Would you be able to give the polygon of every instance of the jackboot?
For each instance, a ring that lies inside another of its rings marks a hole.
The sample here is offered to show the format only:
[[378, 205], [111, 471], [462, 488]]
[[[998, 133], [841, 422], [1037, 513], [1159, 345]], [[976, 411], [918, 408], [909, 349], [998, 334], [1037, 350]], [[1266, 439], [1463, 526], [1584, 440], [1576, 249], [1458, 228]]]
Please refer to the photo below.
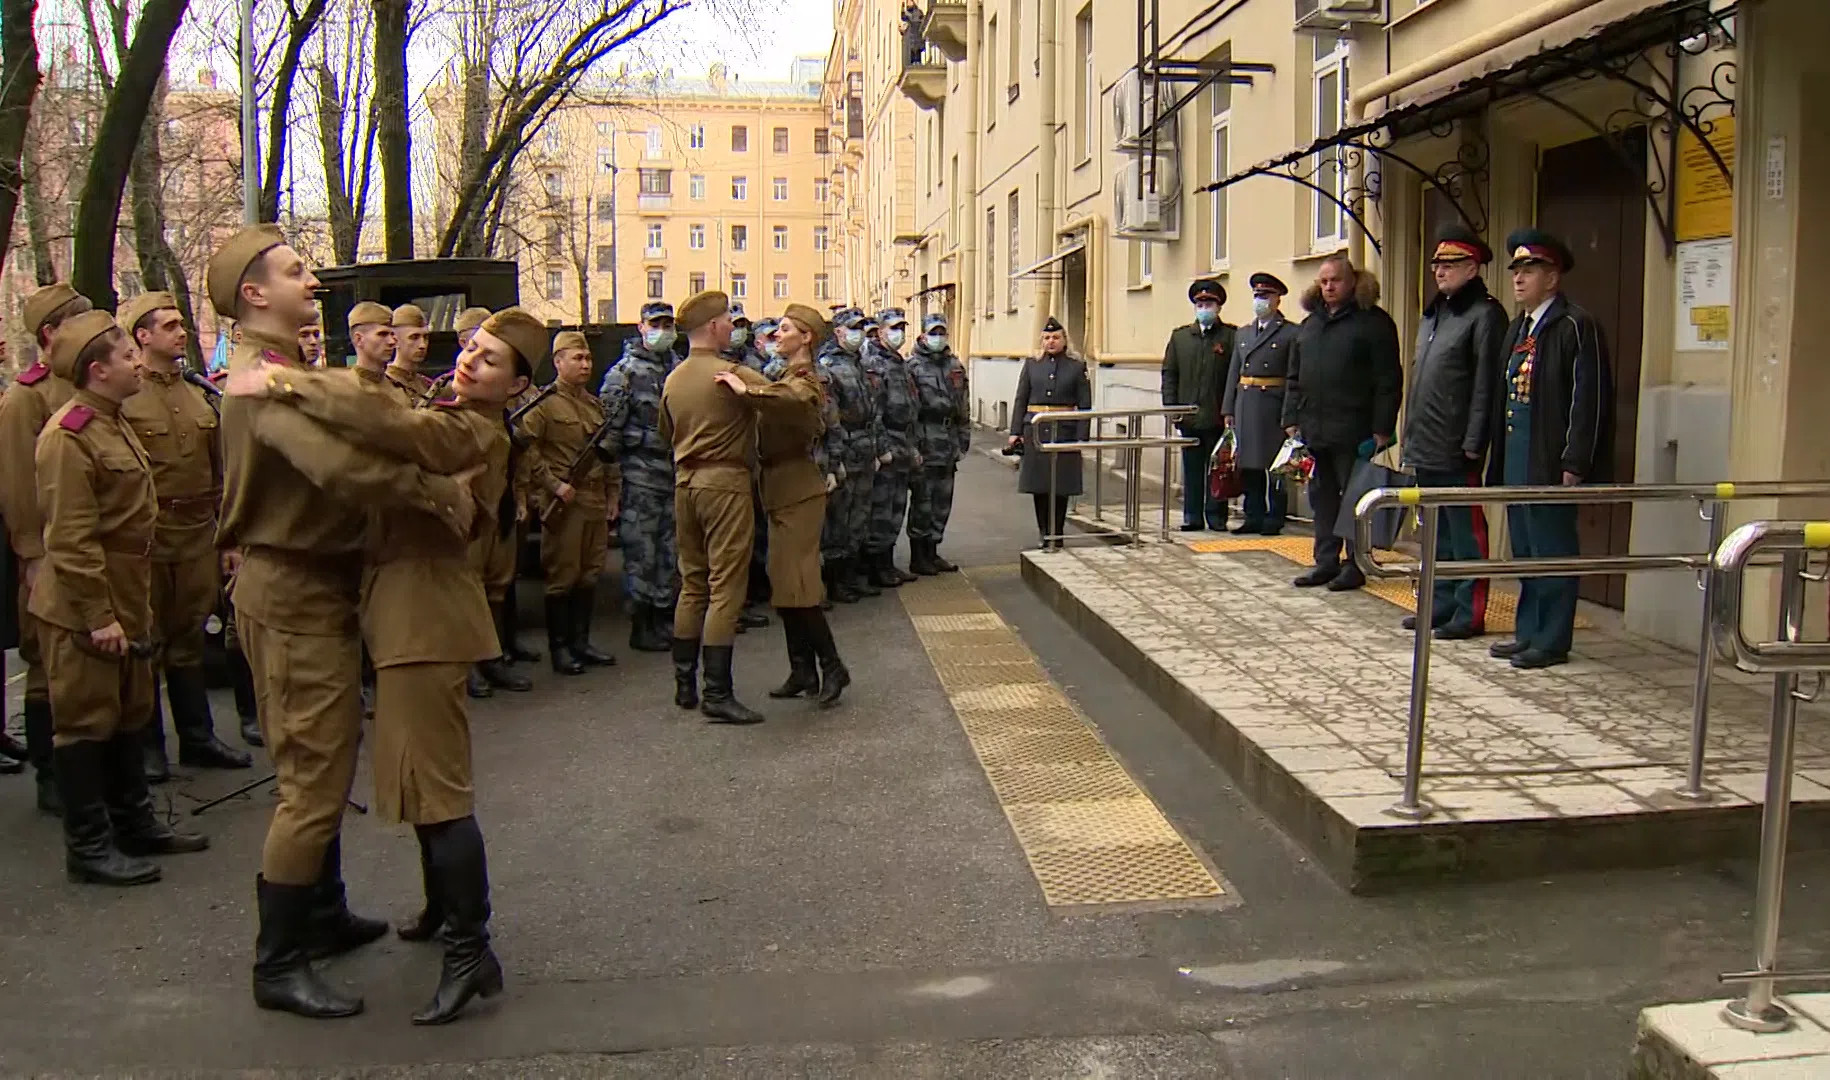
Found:
[[895, 557], [894, 546], [884, 556], [888, 569], [903, 583], [918, 581], [920, 576], [908, 570], [904, 570], [895, 563]]
[[850, 604], [858, 602], [862, 597], [853, 586], [844, 571], [844, 559], [836, 558], [824, 563], [822, 569], [823, 576], [827, 585], [827, 594], [834, 602]]
[[22, 763], [30, 758], [24, 745], [13, 738], [2, 730], [0, 730], [0, 757]]
[[474, 816], [415, 829], [428, 837], [434, 875], [447, 915], [444, 956], [439, 983], [429, 1003], [411, 1018], [415, 1025], [438, 1025], [454, 1021], [473, 997], [491, 998], [503, 991], [503, 970], [491, 947], [487, 925], [491, 913], [485, 846]]
[[957, 572], [959, 567], [941, 556], [938, 551], [938, 541], [931, 540], [926, 542], [927, 551], [930, 565], [943, 573]]
[[423, 890], [425, 899], [423, 908], [413, 919], [399, 926], [396, 931], [398, 937], [409, 942], [427, 941], [441, 935], [446, 921], [445, 900], [440, 890], [432, 858], [431, 848], [426, 831], [415, 828], [419, 848]]
[[823, 613], [810, 612], [807, 621], [807, 632], [819, 666], [821, 675], [818, 702], [823, 709], [837, 703], [843, 691], [851, 682], [850, 673], [839, 656], [832, 633]]
[[227, 655], [227, 665], [242, 737], [247, 746], [264, 747], [264, 740], [259, 727], [258, 708], [251, 668], [244, 654], [238, 651], [230, 650]]
[[252, 984], [255, 1003], [262, 1009], [283, 1011], [310, 1018], [337, 1018], [357, 1015], [365, 1007], [362, 998], [343, 994], [324, 982], [313, 966], [306, 950], [307, 928], [314, 903], [315, 885], [282, 885], [268, 882], [257, 874], [257, 901], [259, 920]]
[[933, 565], [929, 557], [927, 541], [911, 537], [910, 542], [911, 555], [910, 560], [910, 568], [917, 576], [933, 576], [939, 573], [938, 568]]
[[737, 725], [749, 725], [763, 722], [763, 716], [739, 702], [734, 696], [732, 666], [734, 651], [731, 645], [703, 647], [704, 665], [704, 690], [700, 711], [713, 722]]
[[684, 709], [696, 708], [700, 702], [698, 684], [698, 668], [701, 640], [675, 637], [671, 643], [671, 648], [676, 686], [675, 705]]
[[493, 689], [483, 676], [477, 664], [472, 664], [466, 671], [466, 695], [472, 699], [486, 699], [493, 696]]
[[153, 707], [152, 718], [140, 734], [142, 750], [142, 766], [145, 782], [156, 785], [165, 783], [171, 779], [169, 762], [165, 741], [163, 695], [161, 691], [162, 681], [155, 672], [153, 691]]
[[553, 670], [561, 675], [578, 675], [583, 673], [585, 664], [572, 652], [571, 641], [573, 627], [570, 605], [570, 594], [547, 594], [545, 598], [546, 620], [548, 635], [548, 649]]
[[483, 679], [486, 688], [500, 689], [512, 692], [527, 692], [532, 690], [533, 686], [532, 680], [527, 676], [514, 672], [502, 656], [482, 661], [474, 665], [472, 670]]
[[592, 584], [575, 589], [570, 595], [570, 609], [573, 620], [572, 649], [576, 658], [588, 666], [613, 666], [616, 662], [614, 655], [597, 649], [588, 641], [595, 607], [596, 585]]
[[515, 583], [511, 581], [506, 589], [504, 599], [490, 606], [496, 622], [499, 645], [509, 663], [537, 662], [543, 657], [539, 651], [525, 647], [518, 639], [519, 615]]
[[633, 651], [650, 652], [668, 652], [670, 647], [668, 637], [659, 632], [656, 606], [642, 601], [634, 601], [631, 605], [629, 646]]
[[783, 699], [796, 697], [804, 693], [817, 692], [819, 688], [819, 678], [815, 654], [806, 630], [806, 615], [803, 609], [779, 609], [791, 669], [787, 680], [779, 687], [769, 691], [770, 698]]
[[866, 574], [864, 557], [855, 553], [842, 562], [842, 567], [853, 590], [863, 597], [879, 597], [882, 591], [872, 584]]
[[104, 800], [117, 848], [127, 856], [170, 855], [205, 851], [210, 841], [203, 835], [176, 831], [160, 820], [147, 784], [141, 752], [142, 741], [137, 733], [117, 732], [104, 746], [106, 757], [106, 782]]
[[39, 811], [57, 817], [62, 816], [64, 805], [61, 791], [55, 776], [52, 715], [49, 700], [28, 697], [24, 700], [22, 709], [24, 721], [27, 753], [34, 770], [36, 785], [36, 804]]
[[903, 578], [894, 565], [894, 551], [894, 549], [870, 553], [864, 557], [867, 567], [867, 577], [870, 583], [880, 589], [890, 589], [899, 588], [903, 583]]
[[166, 669], [165, 676], [174, 730], [177, 736], [180, 764], [191, 767], [225, 769], [245, 769], [252, 765], [251, 755], [220, 742], [214, 731], [214, 722], [203, 671], [198, 667], [171, 667]]
[[[71, 882], [120, 886], [149, 884], [161, 880], [159, 865], [124, 853], [116, 846], [105, 796], [108, 785], [108, 745], [92, 741], [79, 741], [54, 749], [56, 783], [60, 789], [66, 852], [66, 875]], [[132, 746], [134, 771], [143, 768], [138, 744]]]
[[768, 627], [770, 623], [769, 617], [761, 612], [754, 609], [753, 604], [747, 604], [740, 612], [738, 619], [739, 632], [744, 632], [750, 629], [759, 629]]
[[322, 959], [346, 953], [379, 939], [389, 930], [387, 921], [358, 916], [348, 908], [345, 884], [341, 872], [341, 834], [333, 837], [326, 849], [319, 880], [313, 887], [312, 902], [308, 915], [305, 946], [312, 959]]

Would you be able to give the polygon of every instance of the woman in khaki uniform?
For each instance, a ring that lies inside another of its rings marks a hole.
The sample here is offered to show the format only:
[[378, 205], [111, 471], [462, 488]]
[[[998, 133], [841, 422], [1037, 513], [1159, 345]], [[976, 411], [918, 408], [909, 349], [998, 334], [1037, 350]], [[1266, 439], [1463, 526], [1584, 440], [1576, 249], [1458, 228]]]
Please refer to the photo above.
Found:
[[823, 434], [833, 417], [814, 367], [813, 350], [829, 332], [826, 322], [814, 308], [790, 304], [775, 337], [780, 355], [788, 361], [781, 381], [755, 386], [728, 372], [713, 377], [739, 395], [758, 413], [758, 441], [763, 505], [768, 517], [767, 569], [772, 591], [771, 601], [781, 615], [792, 671], [784, 685], [770, 692], [773, 698], [788, 698], [816, 691], [822, 708], [834, 705], [850, 681], [822, 608], [820, 540], [828, 492], [836, 486], [836, 477], [823, 463]]
[[440, 982], [428, 1006], [412, 1017], [415, 1024], [442, 1024], [455, 1018], [473, 996], [500, 993], [504, 978], [486, 929], [490, 913], [485, 850], [474, 812], [471, 748], [464, 687], [469, 666], [500, 651], [480, 575], [470, 558], [471, 545], [482, 530], [512, 529], [511, 446], [502, 417], [507, 398], [523, 389], [546, 349], [546, 328], [518, 307], [491, 315], [460, 355], [453, 383], [456, 399], [425, 410], [377, 409], [370, 389], [348, 379], [291, 372], [266, 374], [255, 385], [239, 385], [232, 374], [230, 394], [252, 394], [287, 404], [350, 444], [408, 459], [426, 470], [469, 476], [478, 509], [470, 538], [459, 538], [420, 511], [402, 508], [382, 514], [362, 586], [361, 629], [378, 671], [373, 756], [378, 816], [413, 824], [420, 844], [427, 902], [419, 918], [399, 931], [408, 941], [443, 936], [446, 950]]

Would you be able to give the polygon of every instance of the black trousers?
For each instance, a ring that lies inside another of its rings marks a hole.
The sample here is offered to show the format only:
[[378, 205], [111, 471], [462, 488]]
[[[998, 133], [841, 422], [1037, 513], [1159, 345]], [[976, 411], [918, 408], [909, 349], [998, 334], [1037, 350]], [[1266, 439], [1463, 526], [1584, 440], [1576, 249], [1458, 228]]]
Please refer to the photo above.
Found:
[[1342, 550], [1345, 545], [1351, 562], [1351, 537], [1336, 536], [1335, 530], [1340, 512], [1343, 494], [1357, 460], [1356, 448], [1324, 447], [1310, 446], [1309, 450], [1316, 463], [1309, 485], [1309, 495], [1314, 517], [1314, 563], [1318, 569], [1339, 569], [1342, 565]]
[[1058, 536], [1065, 533], [1065, 520], [1070, 496], [1055, 496], [1052, 516], [1050, 512], [1050, 497], [1045, 494], [1033, 494], [1035, 517], [1040, 536], [1046, 539], [1052, 534]]

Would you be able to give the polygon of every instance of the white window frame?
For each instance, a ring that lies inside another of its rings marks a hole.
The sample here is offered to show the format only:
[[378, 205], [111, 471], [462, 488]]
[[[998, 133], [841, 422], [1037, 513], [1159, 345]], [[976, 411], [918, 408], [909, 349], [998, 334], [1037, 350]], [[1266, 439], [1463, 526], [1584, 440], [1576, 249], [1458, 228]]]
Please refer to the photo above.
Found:
[[663, 133], [659, 127], [650, 127], [646, 133], [646, 151], [648, 157], [662, 157], [664, 149]]
[[1006, 207], [1008, 240], [1006, 259], [1007, 292], [1006, 303], [1007, 312], [1014, 314], [1018, 309], [1020, 283], [1016, 275], [1020, 254], [1020, 194], [1014, 189], [1008, 194]]
[[983, 260], [985, 268], [985, 286], [984, 313], [988, 318], [995, 315], [996, 307], [996, 288], [997, 264], [996, 253], [998, 236], [997, 227], [997, 209], [994, 205], [986, 208], [985, 234], [986, 240], [986, 248]]
[[1098, 138], [1100, 88], [1097, 81], [1094, 42], [1094, 7], [1089, 4], [1076, 18], [1076, 33], [1084, 36], [1077, 43], [1080, 50], [1082, 94], [1082, 112], [1079, 136], [1079, 164], [1090, 164], [1095, 154]]
[[702, 174], [691, 174], [689, 178], [689, 197], [696, 201], [703, 201], [706, 196], [706, 177]]
[[694, 124], [689, 130], [689, 139], [688, 143], [689, 149], [700, 150], [705, 149], [705, 128], [703, 124]]
[[689, 250], [703, 250], [706, 245], [706, 233], [704, 223], [689, 224], [688, 245]]
[[[1311, 95], [1313, 137], [1318, 139], [1336, 133], [1343, 125], [1349, 92], [1349, 41], [1345, 37], [1337, 39], [1333, 50], [1314, 61]], [[1309, 227], [1312, 251], [1328, 252], [1338, 249], [1347, 237], [1348, 219], [1343, 210], [1318, 193], [1312, 197]], [[1346, 180], [1340, 147], [1334, 147], [1318, 153], [1313, 178], [1315, 183], [1339, 197], [1346, 188]], [[1331, 129], [1324, 116], [1324, 85], [1331, 77], [1339, 100], [1332, 101], [1333, 123]], [[1331, 216], [1336, 227], [1331, 231], [1324, 231], [1324, 215]]]
[[733, 201], [747, 201], [747, 176], [734, 176], [732, 180], [731, 189]]
[[827, 252], [830, 247], [830, 232], [827, 226], [813, 226], [813, 251], [818, 252]]
[[826, 178], [816, 178], [814, 182], [814, 202], [823, 204], [829, 201], [830, 191], [830, 181]]
[[646, 246], [651, 249], [660, 249], [664, 247], [663, 237], [664, 233], [661, 223], [649, 223], [646, 228]]
[[646, 292], [649, 299], [654, 300], [663, 298], [665, 294], [664, 270], [660, 268], [646, 270], [645, 279]]
[[786, 225], [774, 225], [772, 229], [772, 250], [779, 252], [785, 252], [789, 250], [789, 231]]
[[695, 294], [705, 291], [706, 280], [706, 276], [704, 272], [693, 272], [689, 274], [689, 295]]
[[731, 249], [736, 252], [748, 251], [748, 229], [746, 224], [735, 224], [731, 226], [730, 239]]
[[599, 146], [597, 153], [599, 171], [613, 173], [615, 168], [612, 149], [607, 146]]
[[738, 300], [747, 299], [747, 273], [732, 273], [730, 283], [730, 298]]
[[784, 177], [777, 177], [772, 179], [772, 200], [778, 202], [786, 202], [789, 198], [789, 180]]
[[784, 300], [790, 297], [789, 276], [786, 274], [774, 274], [772, 282], [772, 298], [778, 300]]
[[814, 294], [815, 299], [826, 300], [830, 298], [830, 276], [825, 273], [816, 273], [813, 280]]
[[552, 301], [560, 301], [564, 299], [564, 272], [560, 270], [548, 270], [546, 276], [546, 282], [545, 299]]
[[[1219, 83], [1210, 90], [1210, 116], [1208, 154], [1211, 182], [1218, 182], [1226, 177], [1230, 168], [1230, 93], [1223, 101]], [[1210, 264], [1212, 269], [1225, 271], [1230, 265], [1230, 237], [1227, 190], [1223, 188], [1210, 192]]]

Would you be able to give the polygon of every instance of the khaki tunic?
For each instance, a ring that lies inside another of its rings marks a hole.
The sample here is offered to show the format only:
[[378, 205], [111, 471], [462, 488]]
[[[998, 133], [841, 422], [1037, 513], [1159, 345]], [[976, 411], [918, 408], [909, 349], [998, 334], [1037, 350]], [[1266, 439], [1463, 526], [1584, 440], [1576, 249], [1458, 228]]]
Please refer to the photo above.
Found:
[[[0, 519], [4, 519], [8, 541], [19, 560], [36, 561], [44, 556], [42, 516], [37, 501], [34, 458], [36, 441], [48, 418], [74, 394], [73, 384], [51, 375], [47, 366], [40, 362], [18, 374], [11, 390], [0, 399]], [[17, 597], [20, 632], [19, 654], [26, 665], [25, 698], [44, 701], [48, 692], [45, 670], [41, 662], [36, 620], [28, 611], [29, 591], [21, 588]]]
[[827, 502], [823, 475], [813, 459], [813, 444], [824, 435], [825, 425], [821, 415], [823, 389], [811, 366], [791, 366], [781, 381], [752, 389], [745, 399], [759, 414], [758, 440], [763, 506], [769, 521], [767, 562], [772, 604], [779, 609], [819, 606], [823, 597], [819, 541]]
[[431, 384], [431, 380], [414, 372], [409, 372], [396, 364], [390, 364], [385, 370], [385, 379], [399, 391], [409, 406], [416, 406]]
[[92, 656], [84, 647], [91, 632], [118, 622], [130, 641], [147, 643], [153, 626], [149, 595], [153, 538], [157, 513], [151, 462], [115, 403], [82, 389], [52, 415], [35, 447], [39, 505], [44, 521], [45, 560], [32, 591], [29, 611], [40, 620], [57, 746], [79, 741], [105, 741], [120, 731], [138, 731], [151, 715], [151, 672], [149, 658]]
[[164, 665], [177, 668], [197, 667], [203, 663], [204, 622], [215, 607], [220, 585], [214, 537], [221, 486], [221, 466], [218, 415], [201, 389], [183, 380], [180, 373], [143, 369], [141, 391], [122, 404], [121, 412], [151, 460], [159, 511], [153, 542], [152, 606], [157, 638], [164, 643]]
[[[597, 397], [583, 388], [561, 384], [560, 388], [520, 421], [520, 431], [528, 443], [528, 467], [538, 511], [543, 515], [541, 553], [547, 595], [555, 595], [594, 585], [603, 566], [608, 543], [608, 515], [613, 493], [612, 469], [594, 455], [582, 468], [577, 480], [568, 479], [572, 463], [605, 420]], [[561, 485], [570, 482], [575, 490], [570, 504], [560, 502], [556, 493]]]

